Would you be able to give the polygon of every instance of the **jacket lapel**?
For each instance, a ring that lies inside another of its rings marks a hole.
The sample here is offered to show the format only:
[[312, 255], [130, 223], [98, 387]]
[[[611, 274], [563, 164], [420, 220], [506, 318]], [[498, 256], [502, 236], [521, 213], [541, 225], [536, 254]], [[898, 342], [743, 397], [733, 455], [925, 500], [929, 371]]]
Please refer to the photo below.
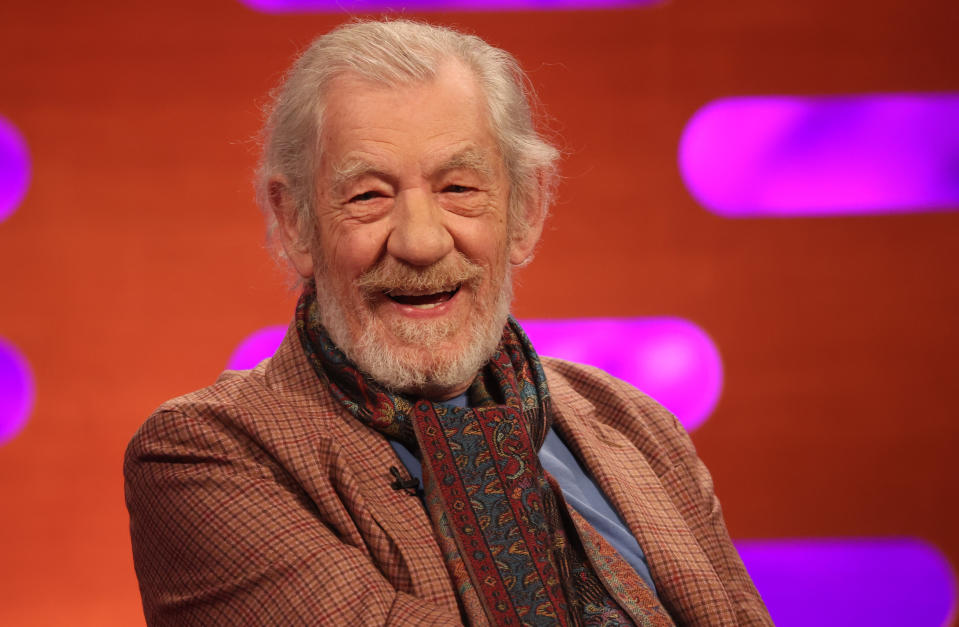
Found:
[[698, 503], [680, 498], [679, 509], [667, 490], [681, 495], [691, 479], [684, 467], [675, 467], [659, 477], [639, 449], [622, 434], [599, 420], [594, 407], [570, 389], [564, 381], [550, 381], [555, 426], [569, 447], [581, 460], [624, 520], [645, 554], [660, 599], [678, 624], [699, 625], [736, 625], [735, 615], [722, 583], [690, 528], [690, 522], [695, 523], [702, 519], [703, 513]]
[[350, 517], [371, 557], [379, 569], [398, 589], [423, 599], [434, 601], [458, 613], [457, 600], [427, 513], [419, 499], [405, 491], [392, 490], [391, 465], [403, 470], [403, 464], [385, 438], [357, 420], [331, 396], [326, 385], [319, 380], [302, 351], [294, 322], [267, 367], [266, 374], [269, 386], [285, 403], [297, 407], [299, 440], [324, 449], [314, 451], [313, 458], [326, 467], [318, 472], [322, 475], [328, 473], [334, 492], [311, 483], [312, 475], [306, 471], [300, 478], [312, 498], [327, 501], [334, 499], [343, 502], [343, 515]]

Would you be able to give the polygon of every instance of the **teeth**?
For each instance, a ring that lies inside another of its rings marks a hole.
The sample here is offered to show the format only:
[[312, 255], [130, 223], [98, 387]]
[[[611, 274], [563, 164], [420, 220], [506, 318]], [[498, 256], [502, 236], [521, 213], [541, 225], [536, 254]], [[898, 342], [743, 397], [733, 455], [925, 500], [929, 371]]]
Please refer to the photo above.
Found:
[[452, 288], [448, 289], [444, 289], [427, 291], [410, 291], [388, 290], [386, 291], [390, 296], [397, 297], [406, 297], [427, 296], [437, 294], [442, 294], [454, 292], [457, 288]]
[[456, 290], [448, 292], [430, 292], [426, 293], [412, 292], [386, 292], [387, 297], [400, 304], [418, 309], [425, 310], [432, 309], [449, 301], [455, 295]]

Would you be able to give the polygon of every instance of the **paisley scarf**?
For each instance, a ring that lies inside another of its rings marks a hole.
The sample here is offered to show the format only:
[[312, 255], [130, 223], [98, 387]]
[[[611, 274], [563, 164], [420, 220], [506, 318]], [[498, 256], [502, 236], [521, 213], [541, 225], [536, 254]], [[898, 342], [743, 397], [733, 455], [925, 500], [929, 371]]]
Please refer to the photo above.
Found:
[[426, 506], [467, 621], [472, 624], [517, 625], [622, 625], [664, 626], [673, 624], [665, 609], [633, 569], [576, 511], [566, 505], [558, 484], [541, 466], [537, 454], [550, 427], [549, 392], [539, 359], [520, 326], [510, 317], [494, 355], [469, 388], [470, 407], [462, 408], [388, 392], [357, 369], [330, 340], [319, 321], [314, 291], [308, 288], [298, 301], [296, 322], [301, 344], [316, 374], [328, 384], [335, 398], [360, 421], [417, 452], [422, 462]]

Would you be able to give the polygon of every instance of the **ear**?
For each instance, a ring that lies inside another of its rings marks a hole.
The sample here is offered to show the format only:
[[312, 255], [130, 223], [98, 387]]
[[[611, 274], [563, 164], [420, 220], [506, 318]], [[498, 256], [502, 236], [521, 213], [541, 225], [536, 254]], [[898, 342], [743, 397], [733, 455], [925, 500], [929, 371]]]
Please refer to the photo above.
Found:
[[521, 216], [525, 223], [515, 227], [511, 236], [510, 253], [510, 262], [516, 266], [523, 266], [532, 259], [533, 252], [542, 234], [546, 216], [546, 208], [541, 205], [538, 192], [526, 200], [521, 211]]
[[311, 246], [301, 235], [297, 209], [286, 178], [278, 175], [270, 179], [268, 185], [270, 205], [277, 223], [277, 232], [279, 236], [287, 257], [299, 275], [308, 279], [313, 277], [314, 270]]

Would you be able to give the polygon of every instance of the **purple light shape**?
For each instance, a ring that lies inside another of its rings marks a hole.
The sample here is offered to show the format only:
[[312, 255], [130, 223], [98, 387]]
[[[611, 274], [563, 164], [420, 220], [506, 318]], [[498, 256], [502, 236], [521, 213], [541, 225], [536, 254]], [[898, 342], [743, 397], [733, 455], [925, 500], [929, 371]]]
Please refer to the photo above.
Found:
[[0, 446], [17, 435], [24, 427], [34, 404], [35, 388], [32, 375], [27, 361], [12, 344], [0, 338]]
[[[636, 386], [668, 407], [690, 432], [707, 419], [717, 403], [722, 385], [722, 366], [718, 350], [705, 332], [691, 322], [675, 318], [653, 318], [528, 320], [521, 323], [539, 353], [595, 366]], [[230, 358], [227, 367], [231, 369], [248, 369], [273, 354], [287, 332], [285, 326], [270, 326], [255, 332], [242, 341]]]
[[28, 187], [30, 176], [29, 154], [27, 145], [15, 126], [0, 115], [0, 222], [2, 222], [14, 212], [24, 198]]
[[932, 546], [916, 538], [856, 538], [852, 539], [814, 539], [737, 541], [736, 546], [777, 627], [805, 627], [809, 625], [820, 627], [889, 627], [907, 625], [911, 627], [941, 627], [952, 623], [956, 616], [956, 584], [955, 577], [946, 558]]
[[647, 6], [660, 3], [664, 0], [241, 0], [242, 4], [257, 11], [268, 13], [338, 13], [347, 12], [351, 13], [378, 12], [394, 10], [403, 11], [424, 11], [431, 10], [456, 11], [544, 10], [566, 10], [623, 8]]
[[687, 188], [700, 204], [712, 212], [725, 217], [823, 216], [922, 212], [959, 209], [959, 94], [879, 94], [851, 96], [807, 97], [774, 96], [729, 98], [713, 101], [702, 108], [689, 120], [679, 144], [679, 167]]
[[722, 365], [718, 350], [707, 334], [691, 322], [676, 318], [583, 319], [523, 321], [522, 325], [540, 354], [592, 365], [630, 383], [651, 396], [668, 408], [689, 432], [695, 429], [709, 417], [719, 398], [722, 385]]
[[277, 325], [263, 328], [246, 337], [234, 351], [228, 361], [227, 369], [238, 370], [254, 368], [259, 362], [273, 354], [279, 346], [288, 330], [286, 326]]

